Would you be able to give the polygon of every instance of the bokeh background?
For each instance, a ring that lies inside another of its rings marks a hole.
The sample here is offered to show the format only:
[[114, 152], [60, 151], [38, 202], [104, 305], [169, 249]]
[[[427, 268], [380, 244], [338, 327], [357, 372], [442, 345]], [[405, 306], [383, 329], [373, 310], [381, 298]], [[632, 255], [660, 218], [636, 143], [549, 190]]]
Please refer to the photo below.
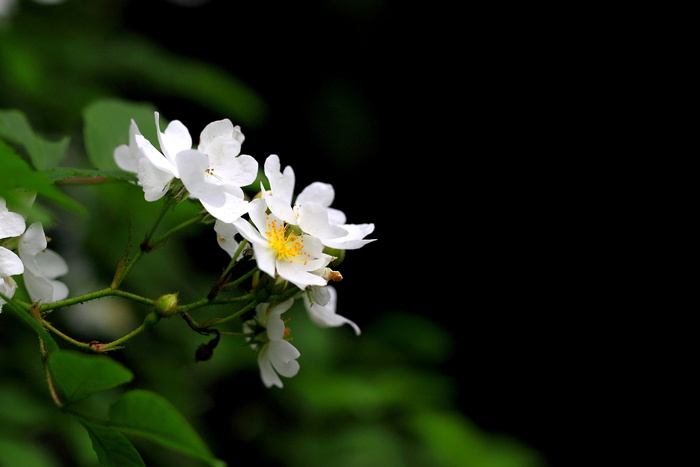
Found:
[[[247, 136], [242, 150], [261, 161], [273, 152], [295, 169], [298, 190], [315, 180], [331, 183], [337, 191], [334, 206], [346, 212], [349, 223], [375, 222], [374, 243], [348, 254], [341, 270], [338, 313], [356, 321], [363, 333], [357, 338], [349, 327], [319, 330], [298, 309], [291, 325], [301, 355], [301, 372], [280, 390], [262, 387], [253, 355], [236, 338], [224, 339], [210, 362], [193, 364], [194, 349], [206, 339], [193, 333], [179, 320], [166, 320], [113, 356], [137, 372], [133, 386], [157, 391], [173, 402], [203, 434], [216, 454], [234, 466], [240, 456], [255, 459], [254, 465], [411, 466], [510, 466], [535, 467], [571, 465], [566, 421], [574, 413], [566, 362], [556, 361], [556, 318], [541, 312], [551, 310], [532, 274], [537, 256], [525, 241], [536, 220], [536, 208], [523, 205], [517, 195], [504, 207], [520, 168], [505, 154], [523, 134], [507, 125], [508, 100], [498, 97], [503, 77], [493, 71], [499, 60], [486, 55], [496, 36], [477, 37], [467, 31], [479, 19], [468, 15], [464, 35], [446, 24], [452, 10], [391, 0], [314, 0], [302, 2], [68, 0], [54, 4], [18, 0], [0, 18], [0, 108], [23, 110], [36, 130], [50, 138], [71, 135], [69, 166], [89, 167], [82, 140], [82, 109], [99, 99], [115, 98], [152, 104], [166, 120], [180, 119], [195, 136], [208, 122], [229, 117]], [[95, 465], [88, 439], [81, 427], [50, 407], [31, 330], [5, 313], [0, 318], [0, 438], [25, 445], [48, 465]], [[96, 216], [85, 218], [53, 206], [52, 247], [64, 255], [72, 269], [66, 281], [75, 292], [107, 286], [127, 238], [126, 219], [131, 216], [135, 226], [145, 225], [158, 207], [142, 203], [140, 192], [121, 185], [65, 188]], [[138, 265], [125, 285], [150, 297], [178, 290], [185, 299], [198, 299], [228, 259], [204, 225], [171, 243]], [[55, 320], [86, 340], [114, 338], [137, 324], [146, 310], [106, 299], [62, 312]], [[151, 445], [139, 445], [148, 466], [190, 462]], [[109, 402], [98, 398], [86, 408], [99, 411]], [[171, 222], [191, 214], [184, 207]]]

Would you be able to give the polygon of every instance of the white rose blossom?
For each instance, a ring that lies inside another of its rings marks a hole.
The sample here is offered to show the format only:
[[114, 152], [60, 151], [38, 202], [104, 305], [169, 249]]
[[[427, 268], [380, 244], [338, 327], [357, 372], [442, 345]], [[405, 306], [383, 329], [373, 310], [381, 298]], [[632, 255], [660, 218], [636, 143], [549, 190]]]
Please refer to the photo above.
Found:
[[331, 184], [319, 182], [312, 183], [302, 190], [292, 205], [295, 177], [292, 167], [287, 166], [282, 173], [279, 157], [273, 154], [266, 159], [264, 166], [264, 172], [270, 184], [270, 191], [262, 191], [262, 196], [265, 200], [271, 212], [290, 224], [297, 225], [305, 232], [319, 238], [324, 245], [334, 248], [346, 250], [360, 248], [376, 239], [365, 239], [374, 229], [374, 224], [347, 224], [345, 214], [341, 211], [330, 207], [336, 195]]
[[[15, 253], [0, 245], [0, 293], [9, 298], [13, 296], [17, 288], [17, 284], [11, 276], [24, 273], [24, 266], [21, 260]], [[4, 198], [0, 198], [0, 240], [7, 238], [16, 237], [22, 234], [25, 230], [25, 219], [19, 214], [9, 211], [6, 206], [6, 202]], [[0, 296], [0, 312], [5, 303], [4, 299]]]
[[276, 386], [282, 388], [283, 384], [279, 375], [289, 378], [295, 376], [299, 369], [299, 364], [296, 360], [300, 355], [299, 351], [287, 340], [287, 329], [281, 315], [291, 307], [295, 299], [290, 298], [284, 302], [273, 305], [262, 303], [256, 306], [256, 313], [254, 318], [244, 324], [244, 332], [250, 334], [249, 343], [254, 350], [258, 351], [258, 364], [262, 380], [266, 387]]
[[310, 285], [326, 285], [327, 280], [314, 272], [327, 266], [333, 257], [322, 252], [323, 246], [320, 240], [310, 235], [295, 233], [293, 228], [272, 213], [266, 213], [267, 205], [263, 199], [258, 198], [250, 202], [250, 208], [248, 213], [253, 224], [242, 218], [234, 222], [235, 227], [241, 235], [251, 243], [258, 268], [274, 278], [278, 276], [292, 283], [303, 290]]
[[158, 139], [162, 152], [142, 136], [135, 122], [130, 123], [130, 145], [121, 145], [115, 149], [114, 156], [118, 166], [124, 170], [137, 173], [147, 201], [155, 201], [164, 196], [174, 178], [180, 179], [191, 197], [200, 201], [203, 206], [212, 216], [225, 222], [231, 223], [247, 212], [248, 206], [242, 187], [251, 184], [257, 176], [258, 163], [252, 156], [239, 154], [244, 138], [242, 132], [227, 119], [216, 121], [207, 125], [201, 133], [198, 148], [192, 149], [192, 139], [188, 130], [179, 120], [173, 120], [162, 133], [159, 124], [159, 113], [155, 112]]
[[63, 276], [68, 272], [68, 267], [64, 259], [56, 252], [47, 248], [47, 240], [42, 225], [38, 222], [31, 225], [20, 238], [18, 249], [20, 257], [24, 265], [24, 282], [31, 299], [35, 301], [46, 302], [54, 302], [67, 298], [69, 292], [67, 286], [56, 278]]

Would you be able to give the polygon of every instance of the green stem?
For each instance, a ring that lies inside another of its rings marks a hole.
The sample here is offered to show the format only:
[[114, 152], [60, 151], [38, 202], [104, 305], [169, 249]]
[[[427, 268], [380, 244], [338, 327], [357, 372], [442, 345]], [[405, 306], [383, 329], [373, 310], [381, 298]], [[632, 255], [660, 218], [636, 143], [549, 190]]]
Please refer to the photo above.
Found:
[[244, 274], [244, 275], [233, 281], [225, 284], [222, 286], [222, 290], [227, 290], [235, 287], [242, 282], [254, 274], [259, 270], [257, 266], [251, 270]]
[[191, 225], [193, 225], [205, 219], [208, 214], [205, 212], [194, 217], [186, 221], [171, 229], [162, 235], [152, 243], [152, 246], [156, 246], [161, 244], [165, 242], [168, 238], [177, 232]]
[[86, 350], [94, 350], [90, 344], [84, 343], [72, 338], [60, 331], [52, 325], [46, 320], [42, 320], [42, 325], [49, 329], [51, 331], [65, 340], [78, 347], [82, 348]]
[[179, 305], [177, 308], [177, 312], [184, 313], [188, 313], [196, 309], [209, 305], [225, 305], [239, 302], [247, 300], [253, 298], [255, 294], [254, 293], [250, 293], [238, 297], [234, 297], [221, 299], [212, 299], [204, 298], [194, 302], [184, 305]]
[[234, 313], [233, 314], [223, 318], [213, 318], [200, 324], [204, 328], [218, 325], [232, 320], [238, 317], [247, 311], [253, 308], [258, 304], [258, 300], [254, 300], [250, 302], [250, 303]]
[[49, 303], [39, 306], [39, 310], [43, 312], [84, 302], [108, 296], [117, 296], [125, 298], [147, 305], [153, 306], [154, 300], [149, 299], [135, 294], [112, 288], [106, 288], [98, 291], [88, 293], [83, 295]]
[[145, 322], [138, 327], [126, 335], [107, 344], [92, 345], [91, 348], [99, 352], [104, 352], [118, 348], [119, 345], [144, 331], [148, 327]]
[[152, 248], [150, 241], [156, 230], [170, 208], [174, 206], [176, 202], [172, 196], [166, 196], [165, 201], [154, 223], [151, 228], [146, 234], [139, 248], [132, 258], [127, 258], [128, 249], [120, 261], [120, 266], [117, 267], [112, 283], [112, 288], [118, 288], [133, 267], [144, 253], [150, 251]]
[[225, 270], [221, 275], [220, 280], [223, 280], [233, 267], [236, 263], [238, 257], [241, 253], [245, 247], [247, 245], [248, 241], [244, 239], [240, 243], [237, 249], [232, 257], [230, 262]]

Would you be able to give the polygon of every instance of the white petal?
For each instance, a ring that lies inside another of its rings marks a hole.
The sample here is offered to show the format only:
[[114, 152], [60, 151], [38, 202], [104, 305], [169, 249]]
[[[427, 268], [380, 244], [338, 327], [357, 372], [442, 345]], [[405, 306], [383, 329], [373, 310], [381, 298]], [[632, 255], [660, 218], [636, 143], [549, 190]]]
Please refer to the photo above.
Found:
[[174, 120], [169, 123], [164, 132], [159, 131], [159, 112], [155, 112], [156, 127], [158, 130], [158, 140], [162, 151], [165, 156], [171, 163], [175, 164], [175, 157], [180, 151], [192, 149], [192, 139], [188, 130], [179, 120]]
[[330, 224], [328, 218], [328, 208], [314, 202], [307, 202], [298, 206], [298, 223], [303, 231], [320, 238], [334, 238], [346, 236], [348, 232], [339, 227]]
[[[156, 168], [169, 174], [176, 177], [178, 176], [177, 169], [174, 163], [169, 160], [157, 149], [153, 146], [151, 142], [141, 135], [134, 135], [139, 149], [143, 155], [142, 159], [145, 158]], [[143, 162], [140, 158], [136, 169], [138, 170], [138, 166]]]
[[330, 207], [334, 199], [335, 195], [333, 186], [329, 184], [320, 182], [313, 182], [313, 183], [304, 188], [301, 193], [297, 196], [296, 203], [301, 204], [308, 202], [312, 202], [317, 203], [325, 207]]
[[0, 198], [0, 239], [19, 236], [25, 231], [25, 220], [20, 214], [9, 211], [6, 207], [6, 201], [2, 198]]
[[[1, 293], [8, 298], [12, 298], [17, 288], [16, 282], [10, 277], [4, 277], [0, 276], [0, 293]], [[2, 306], [6, 303], [4, 299], [0, 296], [0, 311], [2, 311]]]
[[283, 174], [280, 170], [280, 165], [279, 156], [272, 154], [266, 160], [264, 166], [264, 172], [270, 184], [270, 188], [274, 195], [284, 200], [287, 204], [291, 205], [295, 181], [295, 175], [290, 165], [285, 168]]
[[293, 377], [298, 373], [300, 365], [296, 360], [300, 355], [299, 351], [294, 346], [288, 342], [283, 340], [278, 341], [271, 341], [269, 344], [269, 358], [274, 369], [281, 375], [287, 377]]
[[320, 276], [311, 273], [304, 269], [306, 267], [298, 263], [281, 260], [276, 260], [276, 267], [279, 276], [291, 282], [299, 288], [303, 290], [310, 285], [326, 285], [327, 282]]
[[53, 292], [51, 301], [54, 302], [67, 298], [69, 294], [69, 290], [66, 284], [62, 282], [55, 280], [50, 280], [53, 290]]
[[229, 153], [217, 159], [212, 159], [212, 166], [215, 166], [214, 172], [222, 177], [224, 183], [241, 187], [249, 185], [253, 183], [257, 177], [258, 173], [258, 161], [249, 155], [233, 155], [233, 148], [228, 148]]
[[346, 236], [330, 239], [324, 238], [323, 243], [328, 246], [334, 248], [349, 250], [360, 248], [368, 243], [375, 241], [377, 239], [364, 239], [365, 236], [373, 232], [374, 228], [374, 224], [346, 224], [344, 225], [340, 226], [348, 232]]
[[145, 199], [150, 202], [155, 201], [163, 197], [167, 191], [173, 178], [172, 174], [166, 171], [160, 169], [153, 165], [150, 160], [146, 158], [142, 158], [139, 162], [138, 167], [138, 176], [139, 182], [142, 186]]
[[253, 244], [253, 248], [257, 265], [259, 269], [274, 278], [277, 272], [276, 267], [277, 253], [271, 249], [259, 244]]
[[144, 156], [139, 147], [135, 137], [137, 134], [141, 135], [137, 125], [132, 118], [130, 125], [129, 134], [129, 145], [121, 145], [116, 148], [114, 152], [114, 157], [117, 164], [121, 169], [130, 172], [136, 173], [139, 159]]
[[238, 248], [239, 244], [235, 237], [239, 232], [233, 224], [224, 222], [218, 219], [217, 218], [214, 227], [217, 237], [217, 241], [220, 247], [232, 257]]
[[305, 301], [307, 310], [312, 321], [319, 326], [324, 327], [336, 327], [345, 324], [349, 324], [354, 330], [356, 335], [360, 335], [360, 329], [354, 322], [336, 313], [337, 297], [337, 292], [333, 287], [327, 286], [322, 289], [326, 289], [330, 296], [328, 303], [324, 306], [318, 303], [311, 303], [308, 301], [308, 297], [305, 296]]
[[273, 193], [271, 194], [263, 194], [263, 198], [272, 213], [280, 219], [288, 223], [293, 225], [297, 224], [296, 216], [289, 202]]
[[207, 155], [195, 150], [186, 150], [178, 153], [175, 159], [176, 164], [180, 178], [192, 197], [197, 198], [206, 198], [209, 203], [219, 207], [224, 204], [224, 195], [215, 178], [207, 172], [209, 165], [209, 159]]
[[34, 257], [40, 252], [47, 248], [47, 240], [41, 223], [35, 222], [27, 229], [20, 239], [18, 247], [18, 250], [21, 257], [27, 256], [30, 257]]
[[234, 225], [240, 234], [247, 240], [253, 244], [258, 244], [265, 245], [268, 243], [267, 239], [260, 234], [247, 220], [241, 218], [233, 222]]
[[270, 220], [274, 220], [277, 218], [272, 214], [270, 215], [266, 214], [267, 206], [265, 200], [259, 198], [252, 200], [249, 204], [249, 209], [248, 213], [251, 220], [256, 227], [260, 232], [265, 232], [267, 228], [268, 218], [269, 216]]
[[49, 249], [46, 249], [40, 252], [35, 256], [35, 260], [42, 274], [49, 279], [54, 279], [68, 273], [68, 266], [64, 259], [59, 254], [54, 251]]
[[345, 215], [342, 211], [332, 208], [328, 208], [329, 223], [333, 225], [341, 225], [345, 224], [347, 220]]
[[267, 333], [270, 340], [280, 340], [283, 338], [285, 326], [284, 322], [281, 317], [281, 314], [288, 310], [292, 305], [295, 300], [291, 298], [283, 302], [273, 306], [268, 310], [267, 327]]
[[216, 121], [210, 123], [204, 128], [200, 134], [200, 139], [198, 148], [201, 150], [218, 138], [230, 138], [233, 133], [233, 123], [228, 119], [224, 119]]
[[24, 273], [24, 265], [20, 258], [13, 252], [5, 248], [0, 246], [0, 278]]
[[271, 363], [269, 355], [269, 343], [263, 346], [258, 356], [258, 363], [260, 370], [262, 380], [266, 387], [276, 386], [281, 388], [283, 385], [282, 381], [274, 370]]
[[54, 289], [53, 285], [49, 279], [40, 274], [40, 271], [31, 262], [25, 261], [25, 272], [23, 276], [26, 288], [30, 296], [33, 301], [48, 302], [53, 301]]

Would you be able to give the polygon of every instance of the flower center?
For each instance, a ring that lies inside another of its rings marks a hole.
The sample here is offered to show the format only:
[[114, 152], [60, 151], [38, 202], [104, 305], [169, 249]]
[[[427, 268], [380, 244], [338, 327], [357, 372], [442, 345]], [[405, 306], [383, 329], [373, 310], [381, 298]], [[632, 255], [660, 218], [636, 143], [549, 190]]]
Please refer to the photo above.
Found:
[[271, 220], [267, 216], [266, 232], [266, 236], [270, 245], [277, 253], [277, 259], [292, 262], [297, 262], [306, 264], [307, 260], [311, 255], [304, 251], [304, 236], [295, 234], [292, 230], [288, 230], [286, 222], [278, 223], [278, 220]]
[[209, 177], [212, 177], [220, 181], [222, 181], [222, 177], [214, 173], [214, 169], [212, 168], [208, 168], [205, 170], [205, 174]]

